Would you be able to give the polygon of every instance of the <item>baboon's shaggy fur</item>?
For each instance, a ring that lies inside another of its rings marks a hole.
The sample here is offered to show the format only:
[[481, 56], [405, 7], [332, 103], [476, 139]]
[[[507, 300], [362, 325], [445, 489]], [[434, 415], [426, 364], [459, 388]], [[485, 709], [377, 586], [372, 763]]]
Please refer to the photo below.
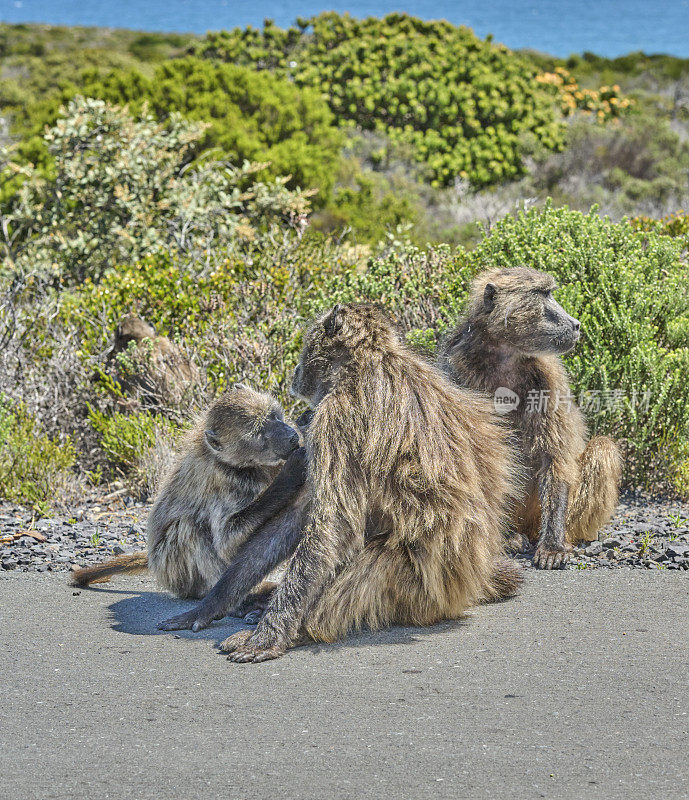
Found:
[[565, 564], [569, 556], [567, 542], [592, 541], [613, 512], [617, 501], [621, 462], [618, 446], [609, 437], [597, 436], [588, 441], [582, 414], [571, 395], [568, 377], [559, 355], [571, 349], [579, 338], [579, 323], [567, 314], [550, 295], [556, 284], [551, 276], [529, 268], [491, 269], [479, 275], [472, 286], [466, 318], [462, 319], [445, 342], [441, 352], [441, 364], [458, 384], [493, 395], [499, 387], [505, 387], [517, 395], [520, 404], [507, 416], [520, 435], [521, 457], [528, 477], [527, 494], [517, 513], [516, 535], [537, 543], [534, 561], [537, 566], [550, 569]]
[[[179, 404], [190, 385], [199, 378], [198, 368], [178, 347], [166, 337], [156, 335], [154, 328], [132, 312], [122, 317], [115, 330], [114, 342], [109, 354], [119, 381], [125, 393], [139, 398], [149, 407], [170, 404], [174, 406]], [[127, 361], [132, 361], [125, 367], [117, 357], [127, 353]]]
[[[303, 453], [296, 430], [284, 423], [280, 406], [272, 397], [241, 385], [221, 396], [187, 438], [175, 467], [159, 492], [148, 518], [147, 529], [148, 553], [134, 553], [97, 566], [75, 571], [72, 582], [81, 586], [107, 579], [113, 574], [150, 569], [162, 586], [181, 597], [202, 597], [218, 580], [240, 547], [252, 533], [274, 517], [279, 520], [285, 506], [289, 504], [304, 482]], [[246, 587], [249, 591], [257, 581]]]
[[368, 305], [337, 307], [316, 321], [309, 333], [293, 382], [293, 390], [316, 408], [306, 436], [312, 506], [304, 532], [285, 574], [255, 632], [235, 634], [222, 644], [234, 661], [260, 661], [279, 656], [304, 637], [331, 643], [352, 629], [400, 624], [429, 625], [443, 619], [460, 617], [470, 605], [513, 595], [522, 577], [517, 566], [503, 557], [504, 530], [516, 485], [507, 431], [496, 419], [488, 402], [473, 392], [454, 387], [440, 372], [409, 349], [380, 309]]

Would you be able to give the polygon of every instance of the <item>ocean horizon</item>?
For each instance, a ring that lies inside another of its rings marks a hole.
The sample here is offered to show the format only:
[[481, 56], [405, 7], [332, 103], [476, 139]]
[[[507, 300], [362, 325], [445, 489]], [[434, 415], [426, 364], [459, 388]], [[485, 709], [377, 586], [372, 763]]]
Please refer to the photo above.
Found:
[[325, 3], [314, 0], [291, 3], [269, 0], [152, 0], [144, 4], [137, 0], [121, 0], [114, 4], [93, 0], [0, 0], [0, 21], [14, 23], [38, 22], [56, 25], [72, 25], [124, 28], [145, 31], [204, 33], [208, 31], [251, 25], [259, 28], [267, 17], [282, 27], [290, 26], [298, 16], [308, 17], [330, 9], [357, 17], [378, 16], [401, 11], [426, 19], [442, 19], [469, 26], [481, 37], [491, 34], [512, 49], [532, 49], [562, 57], [586, 51], [610, 57], [638, 51], [689, 57], [689, 0], [674, 0], [652, 4], [638, 0], [602, 0], [592, 3], [581, 0], [527, 0], [520, 2], [497, 0], [481, 7], [467, 0], [410, 0], [404, 5], [388, 0], [353, 0], [347, 3]]

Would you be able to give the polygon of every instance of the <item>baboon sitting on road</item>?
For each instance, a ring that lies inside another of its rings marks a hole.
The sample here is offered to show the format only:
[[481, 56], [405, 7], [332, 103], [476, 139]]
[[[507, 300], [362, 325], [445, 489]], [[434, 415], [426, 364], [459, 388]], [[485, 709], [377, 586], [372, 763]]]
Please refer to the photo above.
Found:
[[[382, 312], [371, 306], [336, 307], [317, 321], [309, 333], [293, 382], [293, 392], [316, 408], [306, 436], [311, 506], [302, 538], [255, 631], [234, 634], [221, 645], [235, 662], [262, 661], [279, 656], [304, 638], [330, 642], [363, 625], [373, 629], [396, 624], [429, 625], [443, 619], [460, 617], [470, 605], [512, 595], [521, 581], [519, 567], [503, 558], [504, 530], [515, 485], [507, 430], [494, 419], [489, 403], [472, 392], [454, 387], [442, 374], [407, 347]], [[198, 608], [198, 628], [213, 618], [203, 603]]]
[[546, 570], [563, 566], [569, 558], [568, 542], [591, 541], [615, 510], [622, 461], [617, 445], [605, 435], [588, 440], [582, 414], [571, 396], [568, 376], [558, 355], [572, 350], [580, 336], [580, 323], [565, 312], [551, 295], [556, 286], [554, 278], [529, 267], [489, 270], [478, 276], [472, 287], [467, 317], [461, 320], [442, 348], [440, 361], [457, 384], [495, 395], [499, 388], [511, 404], [508, 417], [519, 433], [521, 454], [528, 479], [527, 495], [519, 508], [515, 534], [536, 543], [534, 564]]
[[306, 478], [304, 449], [299, 447], [299, 432], [283, 421], [282, 409], [272, 397], [241, 385], [217, 399], [204, 419], [190, 434], [176, 466], [158, 494], [148, 518], [147, 531], [148, 551], [120, 557], [104, 564], [75, 571], [72, 582], [81, 586], [108, 578], [117, 573], [130, 573], [150, 569], [162, 586], [181, 597], [203, 597], [218, 580], [242, 544], [256, 531], [265, 526], [269, 535], [275, 525], [282, 531], [292, 531], [301, 520], [299, 506], [293, 507]]

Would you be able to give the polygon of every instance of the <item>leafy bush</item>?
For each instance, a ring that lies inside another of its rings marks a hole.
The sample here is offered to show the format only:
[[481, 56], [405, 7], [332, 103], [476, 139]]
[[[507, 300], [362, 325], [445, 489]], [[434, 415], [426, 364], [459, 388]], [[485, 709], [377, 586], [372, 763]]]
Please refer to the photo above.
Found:
[[521, 137], [528, 133], [548, 149], [561, 149], [563, 138], [551, 93], [536, 81], [537, 69], [527, 60], [496, 44], [478, 39], [468, 28], [458, 28], [446, 22], [427, 22], [402, 14], [360, 20], [330, 12], [305, 20], [297, 20], [297, 26], [283, 31], [267, 19], [262, 31], [251, 28], [209, 34], [193, 51], [204, 57], [271, 70], [290, 77], [297, 86], [317, 88], [328, 101], [338, 120], [350, 121], [368, 130], [383, 130], [393, 141], [411, 144], [416, 159], [429, 165], [437, 185], [447, 185], [460, 176], [479, 186], [509, 179], [523, 172]]
[[683, 211], [679, 211], [674, 213], [667, 215], [660, 219], [644, 216], [636, 217], [630, 220], [630, 223], [635, 230], [644, 231], [653, 231], [659, 234], [684, 239], [685, 245], [689, 247], [689, 213]]
[[41, 507], [55, 498], [68, 480], [76, 459], [73, 445], [68, 437], [62, 442], [52, 439], [42, 432], [37, 421], [29, 415], [23, 405], [10, 403], [0, 394], [0, 498], [7, 500]]
[[97, 71], [83, 74], [79, 87], [81, 94], [119, 104], [126, 103], [134, 113], [146, 107], [161, 121], [176, 112], [186, 119], [209, 123], [199, 147], [201, 151], [216, 146], [224, 158], [240, 164], [243, 160], [270, 162], [264, 176], [290, 175], [292, 187], [317, 188], [328, 197], [343, 141], [341, 133], [334, 127], [332, 114], [318, 92], [307, 88], [300, 89], [284, 78], [229, 64], [217, 63], [186, 57], [161, 64], [149, 79], [139, 71], [101, 73]]
[[97, 280], [116, 263], [134, 260], [165, 245], [206, 251], [213, 246], [250, 244], [289, 226], [299, 228], [305, 223], [309, 208], [307, 194], [287, 190], [284, 178], [269, 183], [255, 182], [255, 174], [262, 166], [245, 163], [241, 169], [218, 163], [189, 168], [205, 126], [188, 122], [173, 114], [165, 125], [146, 115], [136, 120], [124, 109], [96, 100], [76, 98], [45, 137], [55, 161], [53, 178], [47, 179], [30, 167], [22, 168], [26, 178], [6, 219], [16, 242], [5, 254], [10, 268], [40, 273], [76, 283], [89, 276]]
[[103, 452], [110, 462], [125, 471], [134, 470], [148, 450], [155, 445], [156, 439], [160, 434], [161, 430], [169, 433], [174, 430], [174, 426], [166, 420], [147, 411], [131, 414], [116, 412], [106, 413], [89, 405], [89, 419], [94, 429], [98, 434]]

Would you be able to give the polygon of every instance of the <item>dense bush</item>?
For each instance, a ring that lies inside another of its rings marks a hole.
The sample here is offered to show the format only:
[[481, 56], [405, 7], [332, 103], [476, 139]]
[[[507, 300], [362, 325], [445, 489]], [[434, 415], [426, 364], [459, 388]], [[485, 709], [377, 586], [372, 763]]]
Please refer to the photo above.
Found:
[[283, 31], [268, 20], [261, 32], [251, 28], [209, 34], [194, 50], [205, 57], [266, 69], [288, 76], [299, 86], [311, 87], [323, 93], [338, 121], [351, 121], [365, 129], [383, 131], [393, 140], [411, 144], [416, 158], [430, 167], [436, 183], [443, 186], [462, 176], [478, 186], [508, 179], [523, 172], [521, 137], [528, 133], [549, 149], [559, 149], [563, 143], [562, 129], [556, 117], [552, 95], [536, 81], [537, 70], [531, 63], [502, 46], [478, 39], [469, 29], [442, 22], [427, 22], [402, 14], [361, 20], [326, 12]]
[[134, 113], [146, 106], [159, 120], [166, 120], [171, 113], [178, 113], [186, 119], [210, 123], [199, 146], [201, 151], [216, 146], [224, 158], [240, 164], [243, 160], [271, 162], [264, 174], [291, 176], [290, 187], [317, 188], [327, 197], [344, 139], [333, 123], [333, 116], [318, 92], [307, 88], [300, 89], [285, 79], [268, 73], [258, 73], [248, 68], [191, 58], [167, 61], [160, 65], [150, 78], [137, 71], [90, 72], [82, 76], [79, 89], [82, 94], [119, 104], [126, 103]]
[[11, 403], [0, 394], [0, 498], [33, 506], [40, 510], [57, 496], [71, 476], [71, 471], [76, 461], [74, 448], [69, 438], [62, 442], [56, 441], [41, 431], [39, 423], [27, 413], [23, 405]]
[[[254, 181], [260, 166], [246, 163], [240, 168], [210, 162], [189, 168], [204, 131], [203, 124], [186, 122], [174, 114], [164, 125], [147, 116], [135, 118], [124, 109], [96, 100], [74, 99], [45, 138], [54, 160], [54, 175], [49, 179], [30, 167], [19, 168], [26, 177], [5, 219], [11, 235], [4, 257], [6, 270], [37, 273], [69, 282], [80, 282], [87, 276], [97, 280], [114, 264], [135, 260], [163, 246], [203, 252], [213, 247], [254, 243], [290, 227], [301, 230], [310, 208], [306, 194], [286, 189], [284, 178], [265, 183]], [[9, 163], [4, 172], [12, 174], [19, 169]]]

